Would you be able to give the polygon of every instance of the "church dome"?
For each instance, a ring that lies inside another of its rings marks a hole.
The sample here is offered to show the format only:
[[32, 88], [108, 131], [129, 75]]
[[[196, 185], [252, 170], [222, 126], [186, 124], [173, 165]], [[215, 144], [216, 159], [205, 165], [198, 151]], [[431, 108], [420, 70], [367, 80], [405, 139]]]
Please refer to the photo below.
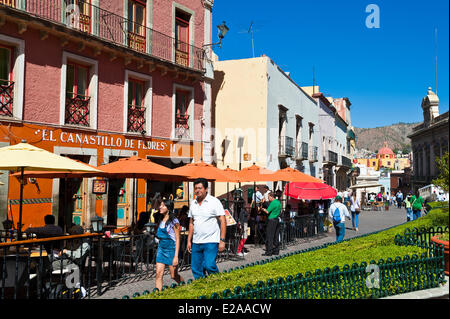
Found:
[[393, 151], [391, 150], [393, 149], [391, 149], [385, 145], [385, 146], [379, 149], [378, 154], [381, 155], [395, 155]]

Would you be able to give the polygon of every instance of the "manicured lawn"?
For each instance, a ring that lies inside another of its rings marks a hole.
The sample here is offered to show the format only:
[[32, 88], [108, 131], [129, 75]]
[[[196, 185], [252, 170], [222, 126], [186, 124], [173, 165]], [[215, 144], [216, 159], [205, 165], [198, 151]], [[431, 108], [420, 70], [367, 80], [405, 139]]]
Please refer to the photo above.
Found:
[[173, 289], [167, 289], [162, 292], [150, 294], [140, 298], [183, 299], [195, 299], [203, 295], [209, 297], [215, 292], [220, 294], [227, 288], [232, 290], [237, 286], [245, 287], [248, 283], [254, 285], [259, 281], [265, 282], [271, 278], [275, 280], [279, 277], [285, 278], [289, 275], [294, 277], [299, 273], [313, 272], [317, 269], [333, 268], [336, 264], [341, 268], [346, 264], [350, 266], [354, 263], [359, 264], [364, 261], [368, 263], [372, 260], [377, 261], [381, 259], [385, 260], [389, 257], [393, 259], [398, 256], [402, 257], [415, 254], [419, 255], [425, 251], [415, 246], [398, 246], [394, 244], [394, 237], [398, 234], [403, 234], [406, 228], [448, 226], [448, 206], [444, 208], [434, 209], [427, 215], [417, 220], [371, 235], [347, 241], [321, 249], [302, 253], [287, 257], [262, 265], [258, 265], [227, 273], [216, 274]]

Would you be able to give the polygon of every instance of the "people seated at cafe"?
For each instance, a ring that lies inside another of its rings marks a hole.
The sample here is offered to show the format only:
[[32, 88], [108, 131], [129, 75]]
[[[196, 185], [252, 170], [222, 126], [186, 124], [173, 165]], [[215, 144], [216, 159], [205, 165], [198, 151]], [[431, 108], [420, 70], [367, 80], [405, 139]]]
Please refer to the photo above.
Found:
[[[49, 214], [44, 217], [45, 226], [41, 227], [30, 227], [25, 230], [26, 235], [35, 234], [38, 239], [64, 236], [64, 232], [62, 228], [55, 224], [55, 216]], [[58, 252], [61, 247], [62, 242], [56, 241], [52, 241], [54, 242], [49, 242], [44, 244], [45, 250], [50, 254], [52, 250]]]
[[[66, 244], [63, 250], [60, 251], [57, 257], [53, 260], [52, 265], [53, 270], [58, 270], [66, 267], [70, 264], [74, 264], [81, 267], [81, 262], [83, 258], [87, 253], [90, 248], [89, 243], [81, 238], [75, 238], [66, 240]], [[84, 233], [84, 231], [82, 227], [78, 225], [73, 225], [68, 231], [68, 235], [80, 235]]]

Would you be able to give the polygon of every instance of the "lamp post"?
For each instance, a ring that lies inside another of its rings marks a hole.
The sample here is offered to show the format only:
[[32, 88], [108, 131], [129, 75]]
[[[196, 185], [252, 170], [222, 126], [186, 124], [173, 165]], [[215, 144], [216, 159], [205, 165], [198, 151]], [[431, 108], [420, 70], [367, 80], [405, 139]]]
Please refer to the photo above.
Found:
[[[238, 139], [238, 145], [237, 145], [239, 149], [239, 171], [241, 171], [242, 152], [242, 149], [244, 141], [244, 137], [240, 136]], [[239, 188], [241, 188], [241, 182], [239, 182]]]
[[221, 24], [217, 26], [218, 31], [218, 35], [219, 41], [215, 43], [207, 44], [203, 45], [203, 47], [218, 45], [220, 47], [222, 39], [223, 39], [229, 30], [229, 29], [226, 25], [224, 20]]
[[92, 218], [91, 219], [91, 223], [93, 231], [93, 232], [97, 233], [101, 233], [103, 230], [103, 218], [96, 215]]

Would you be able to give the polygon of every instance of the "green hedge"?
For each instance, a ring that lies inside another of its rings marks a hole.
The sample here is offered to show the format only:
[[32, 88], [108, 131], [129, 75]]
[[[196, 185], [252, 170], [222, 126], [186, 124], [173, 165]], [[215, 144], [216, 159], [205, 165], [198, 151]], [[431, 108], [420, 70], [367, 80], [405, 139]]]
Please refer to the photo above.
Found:
[[[238, 286], [244, 287], [248, 284], [256, 286], [258, 282], [265, 282], [269, 279], [274, 278], [293, 276], [300, 274], [314, 273], [318, 269], [326, 269], [338, 267], [341, 269], [349, 265], [358, 264], [364, 261], [370, 261], [395, 259], [405, 255], [407, 259], [415, 255], [420, 256], [428, 251], [424, 248], [413, 246], [399, 246], [394, 243], [395, 235], [404, 233], [406, 229], [442, 226], [448, 226], [448, 205], [441, 208], [435, 208], [422, 218], [371, 235], [359, 237], [336, 244], [326, 245], [320, 249], [307, 251], [281, 258], [266, 260], [253, 266], [229, 272], [225, 272], [213, 275], [178, 286], [174, 289], [166, 289], [161, 292], [147, 293], [143, 298], [180, 299], [192, 299], [217, 293], [217, 297], [223, 297], [222, 292], [227, 289], [231, 289]], [[392, 291], [405, 291], [401, 284], [393, 279], [392, 283], [384, 283], [390, 285]], [[343, 298], [343, 295], [332, 295], [337, 298]], [[365, 292], [360, 297], [367, 297]], [[417, 278], [419, 284], [421, 279]]]

